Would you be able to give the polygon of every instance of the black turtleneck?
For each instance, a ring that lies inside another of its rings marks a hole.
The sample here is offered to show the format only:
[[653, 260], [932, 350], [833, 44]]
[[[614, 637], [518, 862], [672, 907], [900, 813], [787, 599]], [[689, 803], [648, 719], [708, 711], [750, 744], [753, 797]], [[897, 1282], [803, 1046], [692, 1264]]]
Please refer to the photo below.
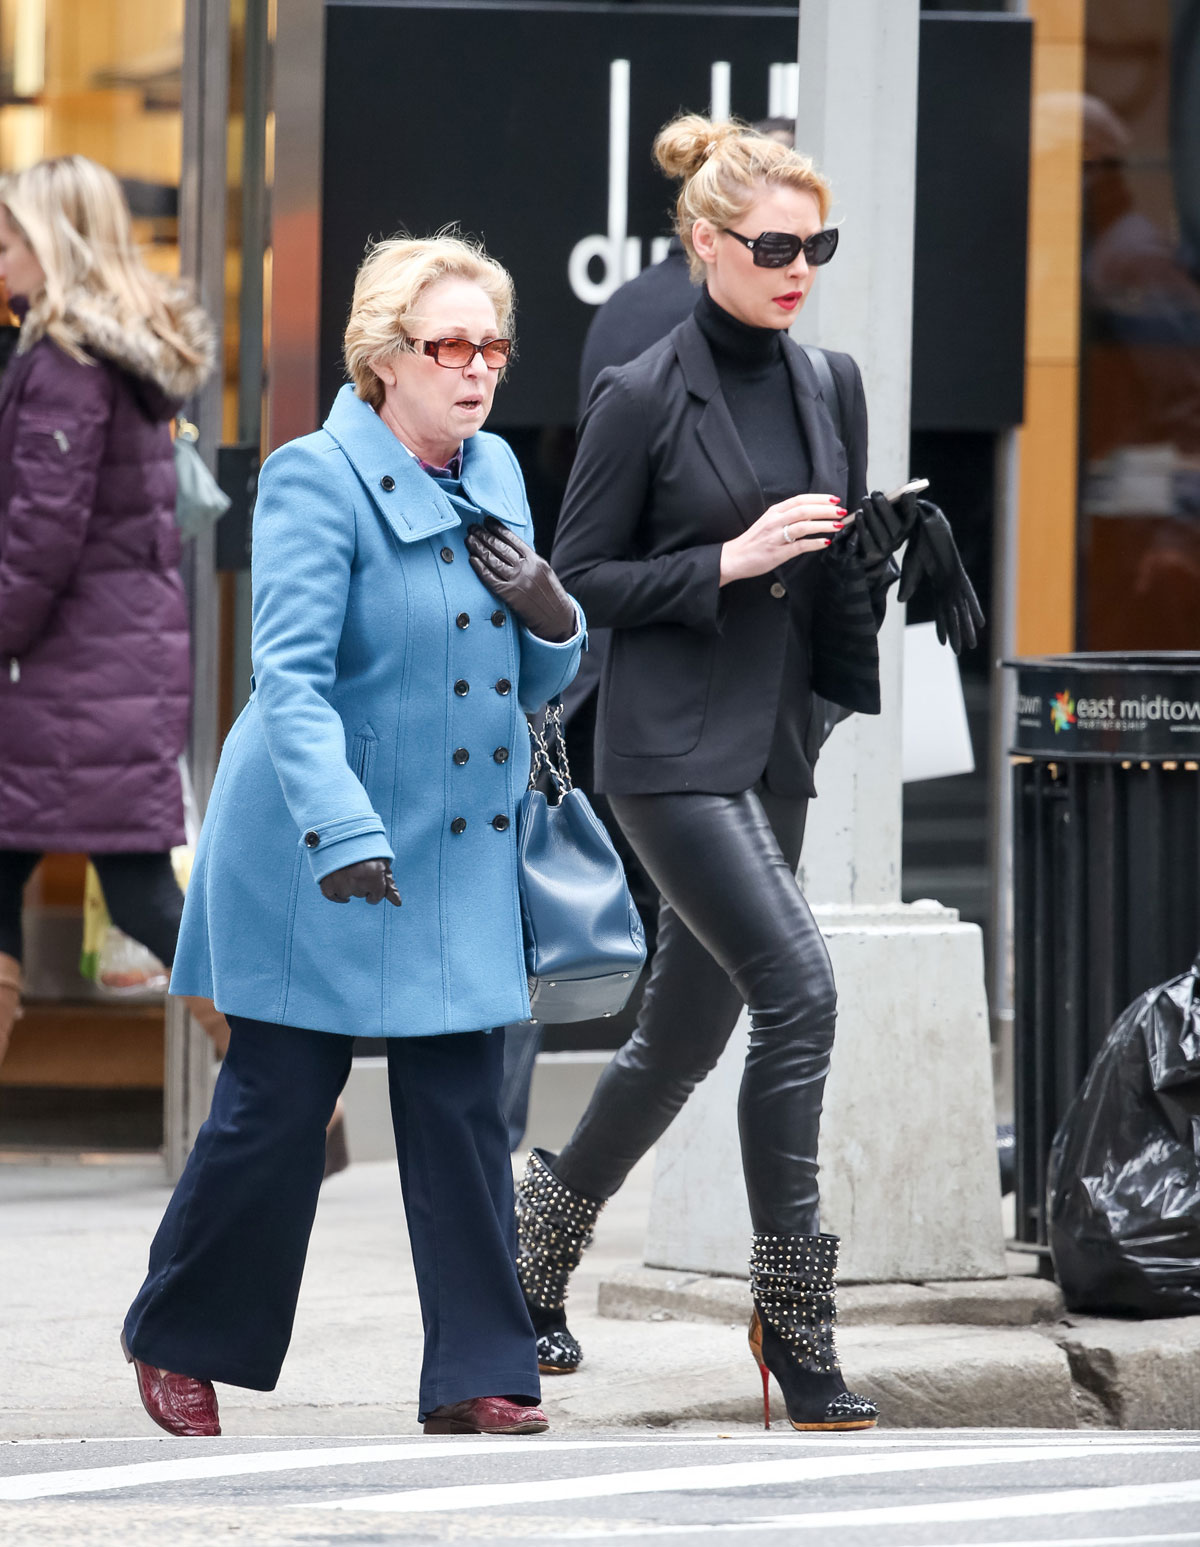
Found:
[[740, 439], [762, 490], [764, 510], [779, 500], [811, 489], [812, 468], [806, 441], [798, 419], [780, 331], [746, 325], [715, 303], [705, 288], [695, 306], [695, 318], [712, 351], [722, 391]]
[[[803, 429], [798, 417], [780, 331], [746, 325], [719, 306], [704, 289], [697, 303], [694, 316], [712, 351], [721, 388], [739, 438], [757, 478], [763, 496], [763, 509], [792, 495], [812, 490], [812, 463]], [[816, 795], [808, 746], [808, 730], [812, 712], [810, 627], [807, 619], [799, 616], [792, 601], [775, 731], [762, 778], [769, 791], [792, 798]]]

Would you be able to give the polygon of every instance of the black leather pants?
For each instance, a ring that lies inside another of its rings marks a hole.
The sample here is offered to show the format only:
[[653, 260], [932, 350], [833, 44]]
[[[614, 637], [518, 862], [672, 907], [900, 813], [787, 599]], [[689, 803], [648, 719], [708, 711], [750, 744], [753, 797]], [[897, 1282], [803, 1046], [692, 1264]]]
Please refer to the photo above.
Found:
[[820, 1114], [836, 1019], [836, 989], [824, 941], [795, 879], [808, 802], [781, 798], [760, 788], [733, 796], [692, 793], [610, 797], [611, 808], [663, 898], [659, 914], [658, 943], [636, 1030], [603, 1073], [588, 1109], [552, 1168], [567, 1187], [601, 1199], [616, 1193], [633, 1165], [659, 1139], [696, 1085], [716, 1065], [745, 1003], [751, 1012], [751, 1040], [739, 1096], [739, 1127], [750, 1212], [755, 1231], [791, 1235], [818, 1232], [817, 1150]]

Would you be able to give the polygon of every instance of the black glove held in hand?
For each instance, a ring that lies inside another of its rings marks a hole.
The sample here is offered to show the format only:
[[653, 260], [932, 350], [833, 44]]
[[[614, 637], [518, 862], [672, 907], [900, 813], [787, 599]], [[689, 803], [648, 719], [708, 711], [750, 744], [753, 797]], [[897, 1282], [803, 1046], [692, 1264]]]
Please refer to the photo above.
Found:
[[881, 492], [873, 491], [857, 512], [852, 529], [855, 536], [858, 553], [870, 582], [883, 571], [891, 557], [911, 536], [918, 522], [915, 493], [908, 491], [894, 504]]
[[347, 903], [353, 898], [363, 898], [373, 906], [385, 899], [397, 907], [401, 906], [401, 898], [398, 892], [389, 860], [377, 858], [356, 863], [332, 872], [320, 881], [320, 890], [326, 899], [340, 903]]
[[898, 599], [907, 603], [923, 578], [930, 582], [934, 595], [936, 628], [940, 643], [948, 642], [956, 654], [975, 646], [984, 617], [971, 582], [963, 566], [947, 519], [939, 508], [926, 500], [916, 500], [917, 521], [903, 561]]
[[495, 517], [487, 516], [484, 525], [475, 524], [469, 527], [465, 539], [473, 569], [487, 588], [514, 611], [534, 635], [549, 642], [563, 643], [576, 633], [576, 609], [548, 563], [520, 538]]

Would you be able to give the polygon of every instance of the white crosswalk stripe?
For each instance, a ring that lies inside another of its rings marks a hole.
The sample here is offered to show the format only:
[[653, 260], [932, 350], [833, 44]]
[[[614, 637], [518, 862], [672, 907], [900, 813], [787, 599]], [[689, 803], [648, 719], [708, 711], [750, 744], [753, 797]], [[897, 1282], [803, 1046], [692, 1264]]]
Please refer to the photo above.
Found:
[[[969, 1457], [942, 1449], [878, 1455], [819, 1457], [652, 1469], [577, 1477], [417, 1489], [296, 1506], [301, 1508], [406, 1514], [473, 1510], [645, 1494], [725, 1490], [820, 1482], [856, 1476], [879, 1477], [906, 1473], [1083, 1459], [1105, 1453], [1117, 1454], [1129, 1448], [1120, 1440], [1047, 1446], [999, 1446], [971, 1451]], [[1155, 1447], [1162, 1451], [1197, 1451], [1196, 1443], [1171, 1442]], [[1200, 1483], [1192, 1483], [1196, 1496], [1200, 1500]]]
[[[169, 1460], [29, 1473], [0, 1478], [0, 1500], [31, 1499], [251, 1475], [399, 1461], [423, 1462], [446, 1457], [465, 1459], [498, 1452], [525, 1456], [536, 1465], [537, 1457], [550, 1452], [630, 1449], [643, 1453], [638, 1441], [627, 1439], [581, 1439], [577, 1440], [467, 1437], [438, 1441], [416, 1435], [398, 1442], [393, 1436], [363, 1436], [358, 1443], [236, 1453], [224, 1448], [226, 1441], [197, 1440], [168, 1443], [188, 1449], [222, 1446], [219, 1454], [202, 1456], [190, 1454]], [[654, 1447], [762, 1446], [763, 1436], [655, 1436]], [[71, 1445], [77, 1451], [80, 1441], [28, 1441], [11, 1442], [19, 1446]], [[144, 1438], [97, 1441], [103, 1444], [147, 1444]], [[912, 1446], [912, 1438], [887, 1436], [875, 1440]], [[849, 1437], [836, 1443], [860, 1449], [864, 1441]], [[272, 1441], [270, 1436], [245, 1436], [239, 1442]], [[787, 1436], [779, 1435], [782, 1444], [790, 1444]], [[964, 1447], [973, 1443], [964, 1435]], [[380, 1439], [387, 1443], [364, 1443]]]
[[[993, 1522], [1004, 1520], [1075, 1516], [1200, 1502], [1200, 1481], [1071, 1489], [978, 1500], [842, 1510], [811, 1510], [801, 1514], [780, 1514], [747, 1518], [729, 1524], [653, 1525], [626, 1530], [619, 1528], [604, 1533], [613, 1537], [632, 1536], [709, 1535], [762, 1528], [798, 1530], [830, 1530], [835, 1528], [934, 1525]], [[1125, 1543], [1159, 1541], [1200, 1542], [1200, 1531], [1153, 1537], [1112, 1537], [1093, 1540]], [[1081, 1540], [1073, 1537], [1061, 1543], [1061, 1547], [1085, 1547]], [[595, 1533], [567, 1533], [563, 1540], [583, 1539]], [[1007, 1547], [1037, 1547], [1037, 1543], [1010, 1543]]]

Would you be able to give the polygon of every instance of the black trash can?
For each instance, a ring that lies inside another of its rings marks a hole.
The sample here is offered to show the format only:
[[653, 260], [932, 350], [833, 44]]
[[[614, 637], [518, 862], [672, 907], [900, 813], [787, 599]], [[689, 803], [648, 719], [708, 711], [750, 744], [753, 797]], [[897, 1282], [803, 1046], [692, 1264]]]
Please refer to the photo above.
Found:
[[1084, 653], [1004, 662], [1017, 673], [1016, 717], [1010, 752], [1013, 766], [1014, 1044], [1017, 1240], [1039, 1249], [1048, 1246], [1045, 1201], [1046, 1164], [1054, 1134], [1114, 1019], [1135, 996], [1187, 969], [1200, 947], [1200, 653]]

